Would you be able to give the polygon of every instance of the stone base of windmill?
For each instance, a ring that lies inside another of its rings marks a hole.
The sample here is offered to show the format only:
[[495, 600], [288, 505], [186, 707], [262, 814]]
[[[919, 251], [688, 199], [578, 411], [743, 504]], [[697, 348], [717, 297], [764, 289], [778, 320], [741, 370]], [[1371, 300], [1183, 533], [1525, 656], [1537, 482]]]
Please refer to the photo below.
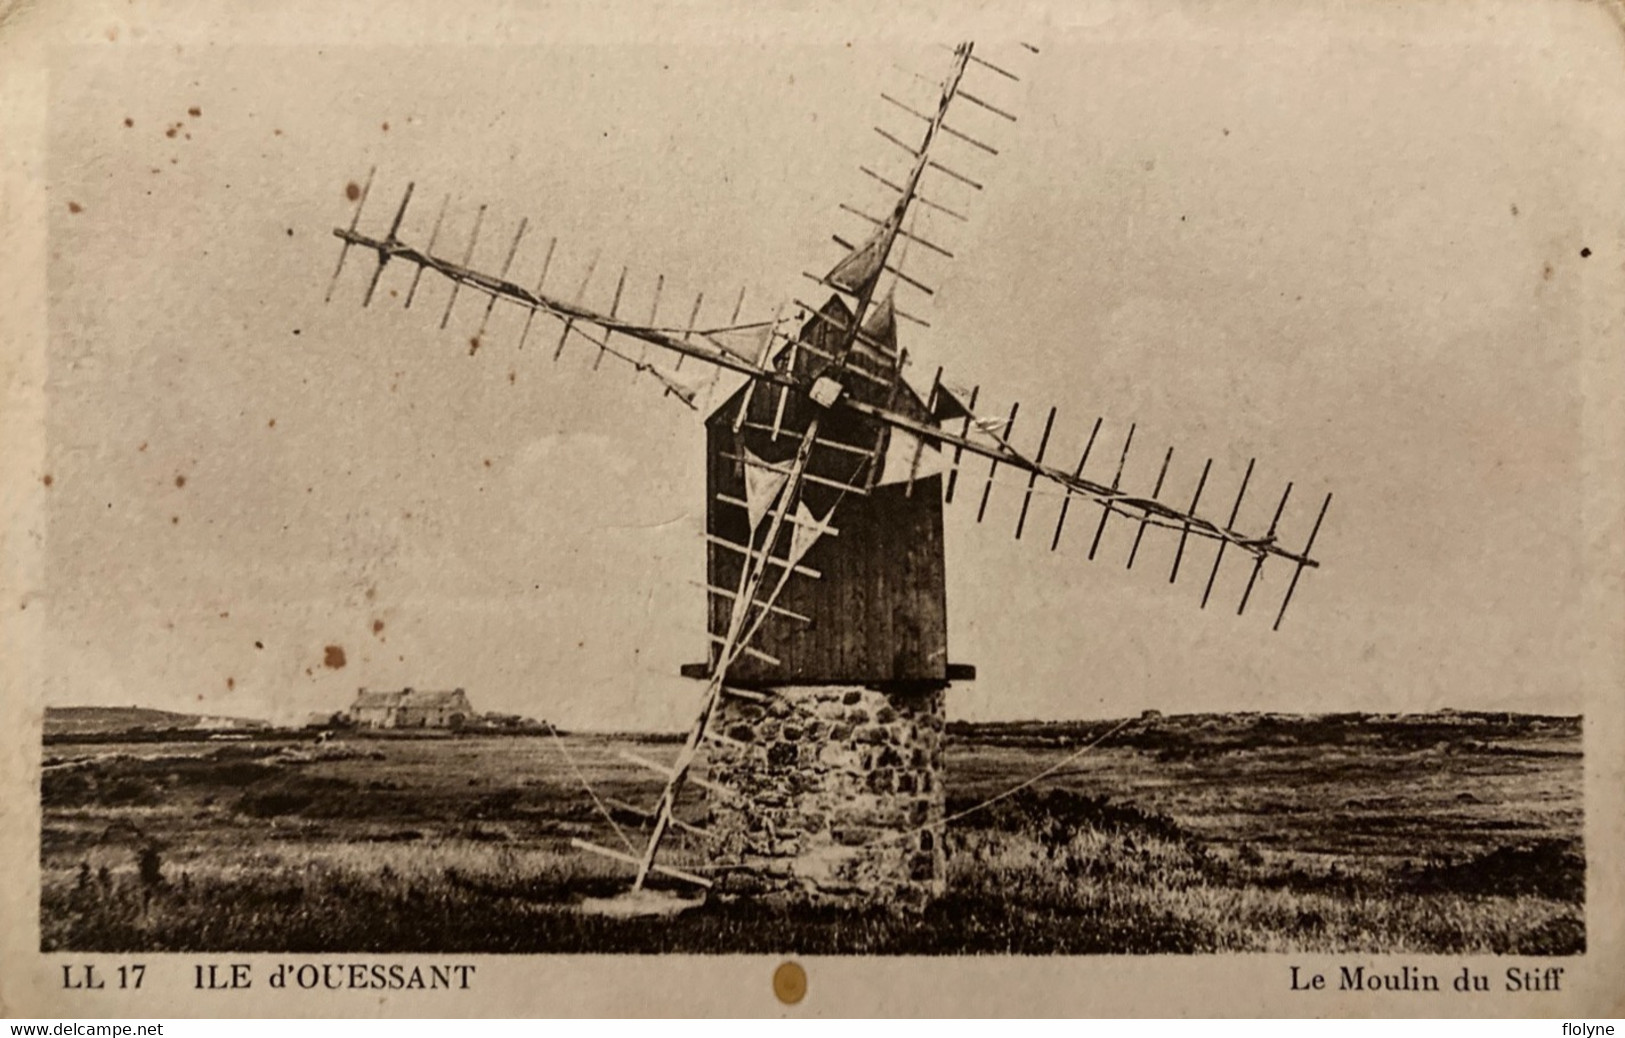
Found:
[[707, 741], [707, 773], [711, 783], [728, 791], [708, 793], [714, 861], [720, 867], [714, 894], [829, 904], [918, 908], [946, 889], [946, 858], [940, 823], [944, 815], [943, 753], [945, 688], [939, 687], [787, 686], [763, 691], [761, 700], [725, 696], [712, 729], [723, 737]]

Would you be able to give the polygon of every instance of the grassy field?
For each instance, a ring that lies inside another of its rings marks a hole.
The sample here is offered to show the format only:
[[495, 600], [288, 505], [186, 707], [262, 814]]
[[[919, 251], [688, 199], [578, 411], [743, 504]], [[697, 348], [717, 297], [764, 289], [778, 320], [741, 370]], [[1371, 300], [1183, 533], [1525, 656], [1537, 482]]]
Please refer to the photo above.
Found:
[[[517, 952], [1110, 953], [1269, 951], [1576, 953], [1585, 948], [1579, 719], [1440, 713], [1407, 717], [1194, 715], [1150, 719], [1128, 727], [1039, 785], [949, 826], [949, 891], [920, 916], [715, 900], [673, 919], [627, 920], [580, 914], [576, 902], [626, 889], [627, 868], [569, 847], [572, 836], [610, 845], [640, 840], [631, 816], [614, 832], [583, 791], [577, 769], [603, 797], [650, 804], [659, 780], [616, 757], [621, 749], [667, 760], [675, 747], [629, 736], [474, 736], [431, 738], [341, 738], [320, 748], [266, 731], [237, 741], [61, 735], [47, 740], [43, 786], [41, 949]], [[952, 725], [947, 764], [950, 813], [968, 808], [1061, 760], [1110, 727], [1109, 723]], [[703, 849], [678, 840], [672, 862], [705, 869]]]

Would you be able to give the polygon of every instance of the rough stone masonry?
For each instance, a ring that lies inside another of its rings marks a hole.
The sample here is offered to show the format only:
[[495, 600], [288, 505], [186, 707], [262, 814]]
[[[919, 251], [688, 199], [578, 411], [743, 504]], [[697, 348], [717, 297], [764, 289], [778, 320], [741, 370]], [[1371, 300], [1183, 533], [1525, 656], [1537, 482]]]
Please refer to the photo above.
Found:
[[730, 792], [711, 794], [709, 828], [717, 840], [717, 863], [723, 867], [716, 892], [837, 903], [919, 907], [946, 889], [946, 859], [940, 826], [946, 804], [942, 776], [945, 688], [929, 687], [785, 686], [759, 692], [759, 698], [725, 695], [715, 728], [723, 738], [708, 741], [708, 778]]

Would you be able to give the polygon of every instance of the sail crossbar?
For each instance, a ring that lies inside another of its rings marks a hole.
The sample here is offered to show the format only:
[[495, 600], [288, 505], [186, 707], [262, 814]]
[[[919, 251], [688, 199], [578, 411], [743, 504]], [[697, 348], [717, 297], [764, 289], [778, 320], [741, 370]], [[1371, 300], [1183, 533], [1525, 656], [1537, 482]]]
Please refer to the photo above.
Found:
[[[1137, 522], [1143, 520], [1150, 526], [1183, 531], [1188, 523], [1190, 535], [1227, 543], [1256, 559], [1272, 555], [1314, 569], [1320, 563], [1302, 552], [1294, 552], [1280, 545], [1274, 532], [1261, 536], [1249, 535], [1159, 501], [1107, 485], [1029, 457], [1003, 439], [983, 429], [984, 439], [958, 434], [889, 409], [857, 400], [844, 400], [844, 406], [896, 428], [909, 432], [930, 444], [951, 446], [1056, 483], [1072, 494], [1110, 508]], [[969, 426], [979, 428], [974, 417]]]
[[[578, 326], [584, 323], [712, 364], [719, 368], [796, 392], [807, 391], [791, 373], [758, 366], [698, 337], [688, 339], [631, 320], [610, 317], [583, 305], [564, 302], [516, 283], [431, 254], [397, 240], [380, 239], [345, 227], [333, 232], [348, 245], [361, 246], [434, 271], [458, 283], [572, 323], [572, 331], [617, 357], [652, 374], [687, 406], [694, 407], [694, 391], [665, 375], [658, 366], [636, 357]], [[834, 404], [914, 434], [932, 445], [945, 444], [1056, 483], [1079, 496], [1121, 512], [1132, 520], [1183, 531], [1189, 523], [1189, 535], [1227, 543], [1256, 559], [1272, 555], [1313, 569], [1320, 564], [1310, 556], [1281, 547], [1273, 533], [1260, 536], [1248, 535], [1164, 503], [1090, 480], [1026, 456], [978, 419], [962, 435], [845, 394]], [[808, 308], [815, 318], [831, 321], [841, 332], [847, 350], [862, 335], [860, 322], [836, 320]], [[864, 489], [809, 475], [809, 480], [860, 493]], [[856, 366], [844, 365], [844, 372], [862, 372], [878, 381], [879, 377]], [[758, 322], [738, 327], [761, 328]]]
[[[693, 390], [669, 378], [657, 366], [622, 351], [578, 326], [583, 323], [651, 344], [796, 393], [807, 390], [791, 373], [760, 366], [696, 337], [687, 339], [662, 329], [602, 314], [584, 305], [564, 302], [506, 279], [483, 273], [396, 240], [381, 239], [343, 227], [333, 232], [348, 245], [362, 246], [434, 271], [454, 281], [571, 323], [572, 331], [624, 361], [648, 371], [689, 407], [695, 407]], [[1273, 534], [1254, 537], [1155, 500], [1105, 485], [1028, 457], [978, 419], [962, 435], [845, 394], [834, 404], [914, 434], [934, 446], [943, 444], [1052, 481], [1075, 494], [1152, 526], [1183, 530], [1189, 522], [1189, 535], [1227, 543], [1256, 559], [1272, 555], [1313, 569], [1320, 564], [1310, 556], [1281, 547]], [[848, 349], [862, 334], [859, 322], [837, 320], [808, 307], [814, 318], [826, 320], [841, 330]], [[809, 475], [809, 480], [861, 493], [863, 489]], [[842, 370], [880, 378], [859, 367], [846, 364]], [[761, 328], [762, 321], [733, 327]]]
[[[438, 273], [454, 282], [569, 322], [584, 322], [614, 333], [632, 337], [740, 374], [772, 378], [748, 361], [706, 341], [700, 329], [689, 340], [665, 328], [648, 326], [636, 321], [607, 315], [581, 304], [567, 302], [508, 280], [420, 250], [403, 242], [375, 238], [354, 230], [335, 227], [334, 234], [348, 245], [358, 245]], [[607, 346], [608, 351], [635, 365], [640, 362], [636, 358]], [[761, 327], [760, 323], [707, 330], [712, 334], [721, 331]], [[643, 361], [646, 369], [658, 374], [659, 369]]]

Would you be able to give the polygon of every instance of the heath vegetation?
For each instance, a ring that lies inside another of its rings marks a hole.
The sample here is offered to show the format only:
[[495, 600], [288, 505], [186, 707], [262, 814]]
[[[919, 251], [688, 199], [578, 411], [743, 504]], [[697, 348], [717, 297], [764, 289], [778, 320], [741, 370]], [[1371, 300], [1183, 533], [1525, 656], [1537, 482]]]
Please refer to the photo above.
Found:
[[[672, 753], [662, 737], [569, 735], [562, 747], [548, 736], [380, 739], [353, 733], [317, 746], [272, 731], [224, 744], [202, 738], [56, 739], [47, 747], [43, 783], [41, 941], [43, 951], [220, 950], [447, 952], [1152, 953], [1267, 951], [1572, 954], [1585, 950], [1579, 719], [1445, 713], [1409, 716], [1193, 715], [1143, 718], [1032, 788], [961, 817], [948, 827], [948, 893], [917, 915], [718, 899], [673, 918], [628, 921], [579, 913], [576, 903], [626, 889], [626, 868], [569, 847], [576, 836], [607, 844], [640, 840], [638, 816], [617, 814], [615, 831], [580, 788], [578, 767], [605, 799], [652, 803], [658, 782], [616, 756], [622, 747], [652, 758]], [[972, 808], [1091, 742], [1109, 723], [950, 725], [949, 814]], [[675, 844], [677, 864], [705, 870], [704, 848], [693, 837]], [[679, 813], [704, 815], [698, 798]]]

